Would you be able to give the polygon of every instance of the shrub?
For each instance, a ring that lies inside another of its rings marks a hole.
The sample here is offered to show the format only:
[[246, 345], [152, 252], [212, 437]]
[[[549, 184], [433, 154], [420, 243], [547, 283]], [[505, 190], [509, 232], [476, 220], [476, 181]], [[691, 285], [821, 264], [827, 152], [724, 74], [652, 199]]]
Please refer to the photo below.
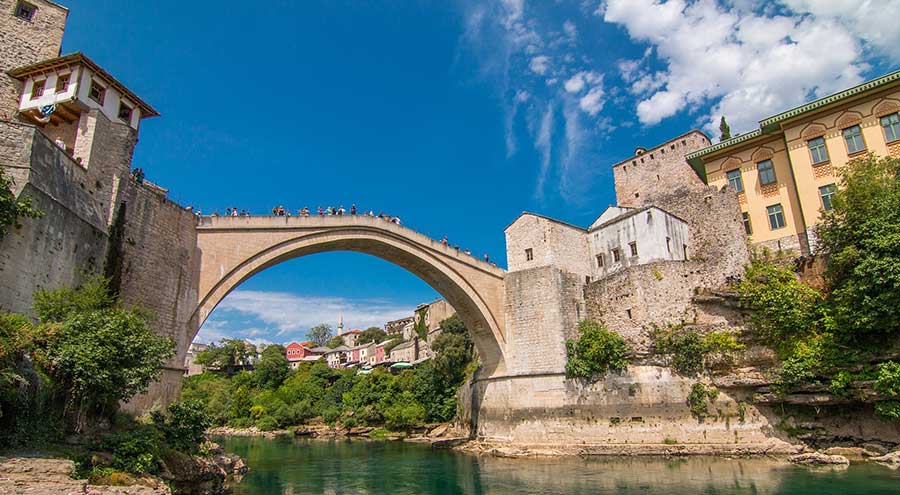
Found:
[[205, 412], [202, 402], [198, 400], [188, 400], [172, 403], [167, 407], [168, 417], [157, 410], [150, 414], [154, 424], [163, 434], [166, 441], [170, 446], [182, 452], [193, 453], [199, 452], [201, 443], [205, 440], [205, 430], [212, 425], [212, 421]]
[[755, 258], [746, 271], [745, 278], [737, 287], [743, 303], [753, 310], [750, 320], [750, 327], [771, 345], [777, 347], [788, 337], [807, 334], [818, 329], [822, 316], [821, 312], [822, 294], [815, 290], [799, 282], [792, 271]]
[[627, 368], [627, 360], [628, 346], [621, 336], [606, 329], [602, 324], [586, 320], [579, 323], [579, 336], [578, 340], [566, 339], [566, 346], [567, 359], [566, 368], [566, 377], [571, 378], [593, 379], [610, 371], [621, 371]]
[[415, 400], [414, 396], [409, 392], [404, 392], [393, 405], [387, 408], [384, 413], [386, 426], [393, 430], [403, 430], [422, 423], [425, 420], [426, 414], [425, 408]]
[[271, 416], [264, 416], [256, 422], [257, 428], [262, 431], [270, 431], [275, 430], [279, 428], [279, 423], [277, 419]]
[[825, 213], [817, 230], [820, 248], [828, 257], [825, 278], [830, 292], [828, 306], [835, 330], [853, 337], [875, 337], [896, 334], [900, 329], [900, 256], [900, 158], [878, 158], [870, 155], [862, 159], [853, 160], [839, 170], [841, 184], [833, 199], [833, 209]]
[[99, 448], [104, 451], [111, 452], [113, 456], [111, 467], [115, 470], [136, 474], [155, 473], [158, 469], [159, 462], [160, 440], [158, 431], [151, 427], [137, 427], [128, 431], [106, 436], [100, 441]]
[[691, 391], [688, 396], [687, 402], [693, 415], [702, 418], [706, 416], [709, 402], [715, 400], [718, 396], [718, 390], [713, 386], [707, 386], [700, 382], [693, 384]]
[[702, 336], [695, 330], [691, 329], [685, 330], [682, 324], [664, 329], [657, 328], [654, 333], [655, 347], [658, 352], [669, 356], [670, 364], [674, 370], [683, 375], [694, 376], [705, 370], [711, 355], [716, 357], [723, 362], [728, 362], [732, 359], [733, 353], [743, 347], [732, 333], [726, 332], [715, 332]]

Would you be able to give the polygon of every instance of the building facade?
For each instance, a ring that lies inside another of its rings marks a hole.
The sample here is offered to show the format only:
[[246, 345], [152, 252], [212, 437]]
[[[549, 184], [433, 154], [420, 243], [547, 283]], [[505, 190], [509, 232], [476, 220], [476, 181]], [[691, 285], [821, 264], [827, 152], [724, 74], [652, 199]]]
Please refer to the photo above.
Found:
[[688, 154], [687, 159], [708, 184], [721, 188], [728, 187], [738, 193], [745, 229], [754, 244], [778, 250], [792, 250], [804, 255], [815, 251], [816, 240], [815, 229], [823, 211], [831, 209], [831, 197], [839, 185], [839, 171], [848, 161], [872, 153], [882, 156], [900, 157], [900, 70], [838, 93], [814, 101], [760, 121], [759, 129]]

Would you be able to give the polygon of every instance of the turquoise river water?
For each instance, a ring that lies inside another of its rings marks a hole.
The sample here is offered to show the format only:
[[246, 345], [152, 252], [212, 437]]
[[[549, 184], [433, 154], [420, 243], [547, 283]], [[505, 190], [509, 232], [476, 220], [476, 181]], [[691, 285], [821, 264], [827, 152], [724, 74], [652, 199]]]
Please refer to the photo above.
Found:
[[441, 494], [509, 494], [574, 495], [578, 494], [659, 495], [717, 494], [850, 495], [900, 494], [900, 471], [873, 464], [855, 464], [844, 470], [801, 468], [774, 459], [732, 459], [705, 457], [666, 458], [574, 458], [508, 459], [475, 456], [444, 450], [433, 450], [430, 446], [399, 442], [338, 441], [252, 438], [228, 438], [219, 440], [226, 449], [246, 459], [251, 471], [235, 489], [236, 495], [365, 494]]

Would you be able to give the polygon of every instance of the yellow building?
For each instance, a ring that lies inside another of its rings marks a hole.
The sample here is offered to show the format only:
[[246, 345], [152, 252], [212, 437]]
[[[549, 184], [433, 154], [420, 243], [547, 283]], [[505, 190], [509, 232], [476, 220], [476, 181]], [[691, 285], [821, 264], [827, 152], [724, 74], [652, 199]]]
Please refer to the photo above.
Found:
[[838, 184], [836, 171], [850, 160], [870, 152], [883, 156], [900, 157], [900, 70], [838, 93], [811, 102], [761, 121], [758, 129], [688, 154], [686, 159], [706, 183], [720, 187], [730, 186], [738, 193], [746, 230], [754, 244], [779, 250], [792, 249], [804, 255], [815, 250], [815, 235], [812, 229], [819, 221], [821, 212], [831, 208], [830, 199]]

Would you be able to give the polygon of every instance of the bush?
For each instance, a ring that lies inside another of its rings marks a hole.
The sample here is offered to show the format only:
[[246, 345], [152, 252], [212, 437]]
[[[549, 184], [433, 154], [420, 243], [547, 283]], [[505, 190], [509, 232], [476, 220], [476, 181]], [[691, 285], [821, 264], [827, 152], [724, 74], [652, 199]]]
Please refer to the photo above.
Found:
[[111, 452], [113, 456], [111, 467], [115, 470], [136, 474], [154, 473], [158, 471], [160, 446], [159, 432], [154, 427], [136, 427], [128, 431], [106, 436], [101, 441], [98, 447], [101, 451]]
[[828, 307], [835, 331], [856, 338], [870, 338], [897, 334], [900, 330], [900, 257], [900, 158], [877, 158], [870, 154], [865, 158], [850, 161], [846, 166], [839, 169], [841, 183], [833, 199], [833, 209], [824, 213], [817, 231], [819, 246], [828, 259], [825, 276], [829, 294]]
[[688, 396], [687, 402], [693, 415], [701, 419], [707, 415], [708, 411], [708, 405], [710, 401], [714, 401], [718, 396], [718, 390], [712, 386], [707, 386], [701, 383], [695, 383], [692, 387], [691, 391]]
[[163, 434], [166, 441], [171, 447], [182, 452], [191, 453], [199, 452], [201, 443], [205, 440], [204, 431], [212, 425], [212, 421], [205, 412], [203, 404], [198, 400], [189, 400], [170, 404], [167, 409], [168, 417], [157, 410], [150, 414], [154, 424]]
[[404, 392], [398, 399], [396, 403], [386, 409], [384, 413], [386, 426], [393, 430], [404, 430], [422, 423], [425, 421], [426, 413], [425, 408], [415, 400], [414, 396], [409, 392]]
[[586, 320], [579, 323], [578, 330], [580, 334], [578, 340], [566, 339], [566, 346], [567, 359], [566, 368], [566, 377], [571, 378], [593, 379], [610, 371], [621, 371], [627, 368], [627, 359], [628, 347], [623, 338], [619, 335], [606, 329], [602, 324]]
[[822, 317], [821, 306], [823, 297], [821, 293], [799, 282], [794, 273], [789, 270], [755, 258], [746, 271], [745, 278], [737, 287], [743, 303], [753, 310], [750, 320], [750, 327], [769, 344], [777, 348], [789, 337], [809, 334], [819, 329]]
[[256, 422], [257, 428], [262, 431], [270, 431], [275, 430], [279, 428], [279, 423], [277, 419], [271, 416], [264, 416]]

